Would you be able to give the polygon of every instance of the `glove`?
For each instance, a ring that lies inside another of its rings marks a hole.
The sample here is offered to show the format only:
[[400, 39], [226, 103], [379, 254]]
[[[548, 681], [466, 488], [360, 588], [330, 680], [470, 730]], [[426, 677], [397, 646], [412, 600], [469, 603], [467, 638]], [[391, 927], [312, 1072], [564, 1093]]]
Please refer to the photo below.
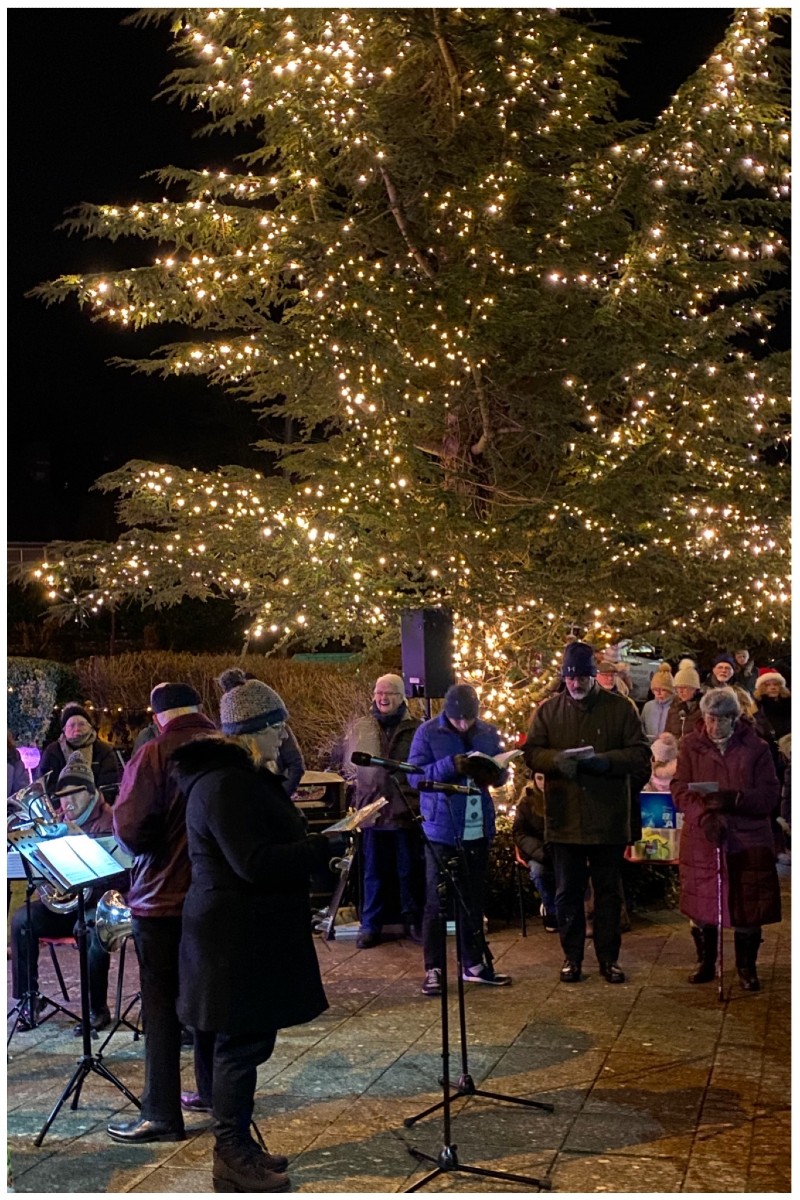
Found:
[[578, 769], [578, 765], [574, 756], [566, 755], [560, 752], [554, 755], [553, 764], [554, 766], [564, 778], [571, 780], [576, 778]]
[[502, 774], [502, 770], [490, 757], [483, 758], [476, 755], [456, 754], [454, 758], [454, 765], [459, 774], [468, 776], [478, 787], [493, 787], [499, 784]]
[[719, 846], [724, 842], [727, 830], [727, 820], [719, 809], [706, 809], [699, 818], [699, 825], [708, 841], [713, 845]]
[[707, 793], [703, 795], [703, 803], [705, 811], [728, 812], [733, 810], [738, 793], [735, 791], [727, 790], [714, 793]]
[[593, 775], [600, 775], [608, 773], [611, 769], [611, 762], [607, 756], [603, 755], [595, 755], [588, 758], [578, 760], [578, 770]]

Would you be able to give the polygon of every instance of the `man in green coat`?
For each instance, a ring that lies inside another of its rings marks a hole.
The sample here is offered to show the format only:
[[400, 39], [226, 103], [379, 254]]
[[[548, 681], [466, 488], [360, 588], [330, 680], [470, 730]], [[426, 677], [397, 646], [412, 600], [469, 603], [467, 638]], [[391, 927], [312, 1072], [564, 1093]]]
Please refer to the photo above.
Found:
[[650, 775], [650, 752], [636, 709], [623, 697], [597, 686], [594, 649], [582, 641], [566, 645], [561, 666], [566, 689], [542, 702], [535, 711], [527, 737], [524, 754], [529, 770], [545, 775], [545, 840], [553, 858], [556, 880], [556, 914], [565, 961], [560, 974], [562, 983], [580, 982], [586, 932], [583, 898], [590, 878], [594, 889], [594, 943], [601, 974], [610, 983], [623, 983], [626, 977], [618, 965], [622, 893], [621, 868], [625, 847], [631, 840], [631, 805]]

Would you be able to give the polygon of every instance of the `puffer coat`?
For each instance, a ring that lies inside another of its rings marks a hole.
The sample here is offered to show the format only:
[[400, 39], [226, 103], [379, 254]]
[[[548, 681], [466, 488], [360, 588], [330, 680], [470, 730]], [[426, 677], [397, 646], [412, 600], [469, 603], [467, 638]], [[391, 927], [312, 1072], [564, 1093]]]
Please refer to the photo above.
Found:
[[328, 1007], [312, 938], [309, 890], [312, 850], [301, 815], [283, 789], [280, 776], [254, 765], [247, 751], [234, 740], [211, 736], [191, 741], [174, 752], [172, 760], [180, 787], [187, 799], [186, 818], [192, 878], [183, 909], [178, 1010], [182, 1023], [201, 1030], [237, 1034], [255, 1034], [311, 1021]]
[[768, 745], [757, 735], [750, 723], [739, 718], [723, 755], [701, 726], [686, 735], [680, 743], [677, 772], [671, 787], [677, 809], [684, 814], [679, 857], [681, 890], [680, 911], [699, 924], [718, 924], [718, 870], [716, 845], [709, 841], [700, 823], [708, 797], [688, 789], [691, 782], [717, 782], [723, 797], [724, 834], [720, 845], [722, 920], [724, 927], [749, 928], [781, 920], [780, 894], [769, 813], [779, 804], [779, 786]]

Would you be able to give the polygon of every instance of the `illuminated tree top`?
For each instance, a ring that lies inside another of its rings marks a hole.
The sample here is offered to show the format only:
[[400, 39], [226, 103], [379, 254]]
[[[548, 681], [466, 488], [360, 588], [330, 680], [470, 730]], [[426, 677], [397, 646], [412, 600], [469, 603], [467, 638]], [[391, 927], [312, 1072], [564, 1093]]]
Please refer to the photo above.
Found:
[[92, 610], [130, 596], [158, 605], [193, 596], [233, 595], [251, 619], [251, 635], [282, 640], [396, 636], [398, 608], [447, 602], [461, 614], [467, 671], [478, 639], [497, 638], [506, 662], [560, 642], [567, 621], [585, 625], [600, 638], [648, 630], [668, 644], [696, 636], [733, 637], [757, 627], [780, 636], [787, 621], [787, 362], [768, 343], [784, 267], [789, 163], [785, 61], [775, 44], [778, 9], [738, 9], [724, 39], [649, 129], [618, 123], [613, 65], [623, 46], [556, 9], [175, 10], [175, 43], [183, 65], [167, 80], [167, 94], [202, 111], [213, 130], [246, 130], [254, 148], [234, 171], [163, 169], [169, 199], [123, 206], [83, 205], [70, 226], [97, 238], [142, 238], [158, 247], [150, 266], [60, 279], [38, 290], [48, 301], [74, 296], [94, 319], [129, 327], [168, 326], [172, 341], [133, 369], [150, 374], [201, 376], [262, 409], [268, 421], [263, 475], [230, 466], [208, 473], [137, 461], [104, 478], [100, 486], [120, 490], [121, 542], [58, 547], [42, 574], [65, 612]]

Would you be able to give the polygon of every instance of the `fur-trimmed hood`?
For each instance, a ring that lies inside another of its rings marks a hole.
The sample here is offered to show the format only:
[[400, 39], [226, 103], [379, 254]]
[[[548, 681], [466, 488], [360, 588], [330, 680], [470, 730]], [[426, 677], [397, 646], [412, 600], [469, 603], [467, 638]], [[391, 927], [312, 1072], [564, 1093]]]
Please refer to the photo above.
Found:
[[237, 739], [219, 734], [194, 739], [177, 748], [173, 753], [170, 760], [182, 789], [186, 796], [200, 777], [215, 771], [239, 770], [258, 775], [264, 772], [276, 780], [281, 778], [265, 766], [257, 767], [246, 747]]

